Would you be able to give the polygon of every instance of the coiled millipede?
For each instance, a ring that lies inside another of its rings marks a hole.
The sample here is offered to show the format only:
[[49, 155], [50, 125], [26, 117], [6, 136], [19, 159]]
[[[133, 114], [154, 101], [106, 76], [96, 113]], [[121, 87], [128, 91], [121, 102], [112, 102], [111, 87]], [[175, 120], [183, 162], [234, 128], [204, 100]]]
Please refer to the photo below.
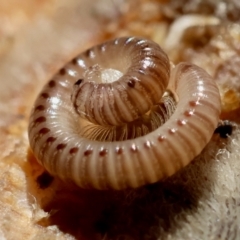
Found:
[[218, 123], [221, 103], [218, 89], [212, 78], [202, 69], [197, 66], [186, 63], [181, 63], [174, 67], [170, 65], [167, 55], [163, 51], [157, 44], [149, 40], [132, 37], [125, 37], [109, 41], [85, 51], [68, 63], [46, 84], [36, 100], [31, 114], [29, 126], [29, 134], [30, 146], [35, 156], [50, 174], [56, 175], [64, 179], [70, 179], [82, 188], [111, 189], [135, 188], [149, 183], [153, 183], [173, 174], [190, 162], [194, 157], [198, 155], [209, 141]]

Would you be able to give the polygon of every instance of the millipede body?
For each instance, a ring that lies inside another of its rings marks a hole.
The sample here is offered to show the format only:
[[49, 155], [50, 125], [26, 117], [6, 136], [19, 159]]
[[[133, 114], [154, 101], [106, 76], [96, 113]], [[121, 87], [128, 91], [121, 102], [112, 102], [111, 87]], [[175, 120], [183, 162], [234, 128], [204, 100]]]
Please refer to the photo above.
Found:
[[186, 165], [199, 154], [209, 141], [218, 123], [221, 105], [218, 89], [212, 78], [202, 69], [195, 65], [187, 63], [181, 63], [171, 68], [168, 58], [159, 45], [149, 40], [133, 37], [123, 37], [103, 43], [85, 51], [66, 64], [44, 87], [35, 102], [31, 115], [28, 129], [30, 146], [36, 158], [46, 169], [50, 174], [58, 176], [63, 179], [70, 179], [82, 188], [111, 189], [117, 189], [134, 188], [158, 181], [173, 174]]

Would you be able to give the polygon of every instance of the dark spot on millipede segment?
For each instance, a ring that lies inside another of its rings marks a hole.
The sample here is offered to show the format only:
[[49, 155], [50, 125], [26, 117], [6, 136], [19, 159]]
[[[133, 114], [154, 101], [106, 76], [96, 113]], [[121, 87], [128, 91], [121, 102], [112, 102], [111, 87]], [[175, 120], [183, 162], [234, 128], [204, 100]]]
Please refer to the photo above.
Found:
[[108, 150], [106, 149], [102, 149], [99, 153], [99, 155], [103, 157], [104, 156], [108, 153]]
[[72, 64], [76, 65], [77, 63], [77, 59], [75, 58], [72, 59]]
[[233, 126], [231, 122], [226, 120], [227, 121], [224, 121], [216, 128], [214, 132], [215, 134], [219, 134], [221, 138], [226, 138], [231, 135], [233, 130]]
[[35, 120], [35, 123], [41, 123], [46, 121], [46, 118], [43, 116], [39, 117]]
[[53, 80], [51, 80], [48, 84], [50, 88], [52, 88], [56, 86], [56, 82]]
[[171, 134], [175, 134], [177, 130], [173, 128], [171, 129], [170, 129], [167, 131]]
[[181, 119], [177, 120], [177, 124], [180, 126], [182, 126], [186, 125], [186, 121], [184, 120], [179, 120]]
[[51, 137], [47, 138], [46, 142], [49, 143], [51, 143], [55, 141], [57, 139], [54, 137]]
[[194, 107], [198, 105], [200, 103], [197, 101], [189, 101], [189, 105], [192, 107]]
[[38, 184], [41, 189], [44, 189], [50, 186], [51, 182], [52, 183], [54, 179], [53, 175], [52, 177], [48, 172], [43, 172], [42, 174], [38, 176], [36, 180]]
[[91, 151], [93, 150], [89, 149], [84, 152], [84, 156], [88, 156], [93, 152]]
[[115, 149], [117, 150], [115, 150], [117, 154], [122, 154], [123, 152], [123, 148], [119, 147], [117, 148]]
[[134, 144], [133, 144], [130, 149], [131, 149], [132, 152], [135, 153], [139, 150], [138, 149], [136, 145]]
[[75, 148], [71, 148], [69, 151], [70, 154], [74, 154], [78, 152], [79, 148], [77, 147], [73, 147]]
[[144, 144], [144, 146], [147, 150], [148, 149], [151, 147], [151, 143], [148, 141], [147, 140]]
[[65, 68], [63, 68], [59, 70], [59, 72], [61, 75], [65, 75], [66, 71]]
[[45, 107], [42, 105], [38, 105], [35, 109], [35, 111], [41, 111], [45, 110]]
[[88, 57], [90, 57], [91, 53], [91, 50], [89, 48], [87, 51], [86, 49], [85, 55]]
[[67, 145], [68, 144], [60, 143], [62, 144], [58, 144], [56, 148], [58, 150], [63, 150]]
[[129, 87], [134, 88], [135, 84], [135, 80], [131, 79], [133, 80], [129, 80], [128, 83], [128, 85]]
[[49, 128], [43, 128], [39, 131], [40, 132], [38, 133], [43, 135], [51, 131], [50, 130]]
[[83, 79], [79, 79], [73, 84], [77, 86], [80, 85], [83, 81]]
[[165, 136], [160, 136], [162, 135], [158, 136], [158, 140], [159, 142], [163, 142], [166, 138]]
[[46, 99], [49, 98], [49, 94], [47, 93], [42, 93], [41, 96]]
[[188, 110], [184, 112], [184, 115], [188, 117], [192, 116], [194, 113], [194, 111], [192, 110]]

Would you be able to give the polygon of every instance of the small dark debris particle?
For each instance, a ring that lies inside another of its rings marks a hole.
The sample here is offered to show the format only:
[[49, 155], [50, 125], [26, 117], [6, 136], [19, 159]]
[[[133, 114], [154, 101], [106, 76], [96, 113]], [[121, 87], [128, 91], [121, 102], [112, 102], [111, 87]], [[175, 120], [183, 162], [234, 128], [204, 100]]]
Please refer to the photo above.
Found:
[[227, 121], [224, 121], [221, 123], [219, 125], [215, 130], [214, 132], [215, 134], [219, 134], [221, 138], [226, 138], [231, 135], [233, 130], [233, 126], [231, 122], [226, 120]]
[[52, 177], [48, 172], [43, 172], [42, 174], [38, 176], [36, 180], [38, 184], [41, 189], [45, 189], [50, 186], [54, 179], [53, 175]]
[[83, 79], [80, 79], [76, 81], [74, 85], [80, 85], [83, 81]]

